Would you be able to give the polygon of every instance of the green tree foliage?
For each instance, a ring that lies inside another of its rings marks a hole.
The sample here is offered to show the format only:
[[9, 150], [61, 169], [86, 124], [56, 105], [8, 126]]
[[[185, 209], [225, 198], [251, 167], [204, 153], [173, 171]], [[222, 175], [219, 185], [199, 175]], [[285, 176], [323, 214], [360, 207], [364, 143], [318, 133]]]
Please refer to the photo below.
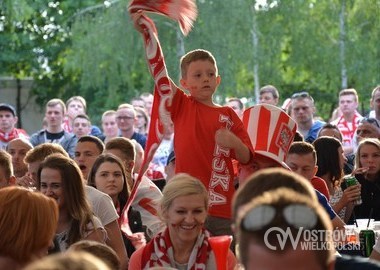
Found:
[[[178, 24], [161, 16], [151, 15], [157, 26], [169, 73], [174, 80], [178, 81], [179, 59], [183, 53], [181, 47], [183, 42], [184, 52], [200, 47], [209, 50], [216, 56], [222, 81], [217, 93], [217, 102], [223, 103], [225, 96], [247, 97], [254, 100], [254, 88], [273, 83], [280, 91], [282, 101], [296, 91], [308, 90], [317, 101], [318, 112], [326, 120], [336, 105], [338, 94], [342, 87], [342, 60], [340, 56], [340, 43], [341, 32], [339, 21], [343, 4], [346, 34], [344, 38], [345, 51], [344, 64], [347, 69], [348, 87], [354, 87], [362, 98], [361, 102], [368, 108], [369, 93], [380, 81], [380, 19], [380, 0], [332, 0], [328, 1], [306, 0], [281, 1], [277, 0], [258, 1], [252, 0], [197, 0], [198, 17], [188, 37], [178, 36]], [[41, 104], [53, 97], [67, 98], [73, 95], [82, 95], [88, 100], [90, 116], [96, 123], [104, 109], [115, 109], [118, 104], [128, 101], [139, 93], [153, 90], [153, 82], [146, 65], [141, 36], [134, 28], [127, 11], [128, 0], [115, 0], [111, 1], [89, 0], [80, 1], [70, 0], [50, 2], [42, 0], [4, 0], [0, 6], [0, 48], [4, 53], [0, 54], [0, 73], [18, 77], [33, 76], [35, 80], [34, 92]], [[255, 18], [258, 46], [253, 47], [253, 18]], [[259, 85], [255, 85], [253, 71], [255, 64], [258, 69]], [[257, 57], [253, 54], [256, 49]]]

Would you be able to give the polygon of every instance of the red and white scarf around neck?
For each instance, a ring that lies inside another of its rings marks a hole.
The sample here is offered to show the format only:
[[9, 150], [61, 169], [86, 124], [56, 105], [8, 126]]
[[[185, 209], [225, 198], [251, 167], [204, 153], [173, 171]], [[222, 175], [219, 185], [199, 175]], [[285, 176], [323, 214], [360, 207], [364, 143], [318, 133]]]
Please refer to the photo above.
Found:
[[[147, 244], [144, 248], [141, 260], [141, 265], [144, 270], [155, 266], [170, 267], [175, 267], [174, 254], [173, 248], [170, 237], [168, 228], [165, 231], [160, 233]], [[211, 248], [208, 243], [209, 235], [208, 230], [203, 230], [198, 237], [191, 253], [187, 266], [187, 270], [202, 270], [206, 269], [207, 261], [214, 258], [213, 256], [210, 256], [211, 252]]]

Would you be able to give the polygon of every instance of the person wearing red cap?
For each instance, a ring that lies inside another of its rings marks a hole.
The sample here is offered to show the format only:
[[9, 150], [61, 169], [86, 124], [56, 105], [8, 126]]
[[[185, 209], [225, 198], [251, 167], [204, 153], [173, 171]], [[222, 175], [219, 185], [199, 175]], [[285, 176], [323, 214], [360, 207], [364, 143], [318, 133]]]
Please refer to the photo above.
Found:
[[22, 129], [18, 129], [14, 127], [17, 125], [18, 117], [16, 116], [16, 112], [13, 106], [10, 105], [5, 103], [1, 103], [0, 106], [0, 149], [4, 149], [5, 150], [7, 146], [10, 141], [16, 138], [24, 138], [29, 139], [29, 137], [26, 131]]

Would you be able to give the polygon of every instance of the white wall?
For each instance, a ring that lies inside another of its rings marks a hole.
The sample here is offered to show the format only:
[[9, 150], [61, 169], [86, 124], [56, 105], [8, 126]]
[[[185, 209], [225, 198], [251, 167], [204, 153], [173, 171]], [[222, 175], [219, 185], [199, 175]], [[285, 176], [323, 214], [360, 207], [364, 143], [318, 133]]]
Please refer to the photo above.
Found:
[[22, 88], [21, 89], [21, 104], [20, 108], [16, 108], [17, 104], [16, 105], [17, 88], [15, 79], [8, 77], [0, 77], [0, 103], [6, 103], [10, 104], [15, 107], [16, 111], [21, 110], [18, 116], [22, 124], [22, 128], [26, 130], [30, 135], [38, 130], [42, 128], [42, 121], [44, 116], [44, 112], [40, 108], [35, 102], [35, 98], [29, 98], [29, 92], [33, 83], [33, 79], [25, 79], [21, 81]]

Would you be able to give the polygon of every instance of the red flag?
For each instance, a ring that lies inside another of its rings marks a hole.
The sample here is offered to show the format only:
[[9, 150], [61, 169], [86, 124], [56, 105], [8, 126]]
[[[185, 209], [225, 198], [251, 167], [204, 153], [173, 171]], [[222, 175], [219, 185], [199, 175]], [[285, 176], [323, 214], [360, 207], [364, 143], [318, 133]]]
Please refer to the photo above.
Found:
[[[170, 115], [167, 108], [171, 103], [172, 98], [175, 91], [172, 87], [171, 81], [168, 75], [156, 28], [153, 21], [144, 15], [140, 14], [138, 21], [138, 27], [141, 27], [144, 39], [145, 51], [149, 69], [155, 81], [154, 92], [154, 99], [152, 109], [148, 136], [145, 148], [145, 157], [137, 178], [135, 182], [127, 203], [122, 212], [121, 223], [121, 230], [128, 235], [132, 234], [129, 227], [127, 214], [130, 206], [135, 197], [143, 175], [148, 167], [151, 160], [163, 137], [163, 127], [171, 122]], [[129, 6], [129, 11], [132, 16], [140, 11], [145, 11], [154, 12], [168, 17], [179, 22], [182, 32], [186, 35], [191, 29], [192, 23], [196, 18], [197, 12], [195, 0], [133, 0]]]

